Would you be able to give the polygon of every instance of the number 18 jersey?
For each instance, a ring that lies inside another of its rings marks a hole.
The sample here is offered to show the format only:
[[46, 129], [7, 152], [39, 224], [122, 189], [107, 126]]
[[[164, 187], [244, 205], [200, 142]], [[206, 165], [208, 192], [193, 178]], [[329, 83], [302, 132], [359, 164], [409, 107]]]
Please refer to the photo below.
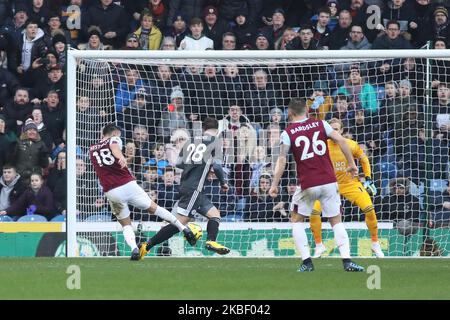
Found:
[[89, 152], [90, 160], [94, 168], [105, 193], [112, 189], [122, 186], [131, 181], [136, 180], [134, 176], [130, 172], [127, 167], [122, 168], [112, 153], [110, 146], [112, 144], [118, 144], [119, 148], [122, 149], [122, 140], [118, 137], [111, 137], [95, 144], [90, 147]]
[[310, 119], [308, 118], [304, 120], [290, 124], [281, 135], [281, 143], [290, 147], [291, 152], [293, 153], [296, 164], [297, 176], [297, 180], [299, 185], [302, 190], [312, 187], [336, 182], [336, 178], [331, 160], [330, 159], [327, 144], [328, 136], [333, 130], [327, 122], [320, 120]]

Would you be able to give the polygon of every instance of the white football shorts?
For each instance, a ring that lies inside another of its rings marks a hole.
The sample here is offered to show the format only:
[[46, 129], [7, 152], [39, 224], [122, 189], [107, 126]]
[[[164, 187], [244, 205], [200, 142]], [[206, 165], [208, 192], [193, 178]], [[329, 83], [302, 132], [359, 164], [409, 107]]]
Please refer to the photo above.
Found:
[[310, 216], [313, 209], [314, 203], [317, 199], [320, 201], [322, 208], [322, 216], [327, 218], [336, 216], [341, 213], [341, 200], [338, 188], [338, 184], [335, 182], [328, 184], [312, 187], [302, 190], [298, 187], [292, 198], [292, 201], [290, 205], [290, 211], [296, 212], [304, 216]]
[[128, 204], [132, 204], [131, 205], [142, 210], [147, 210], [150, 206], [152, 201], [147, 193], [134, 181], [130, 181], [124, 185], [112, 189], [105, 193], [106, 196], [111, 206], [113, 214], [120, 220], [127, 218], [130, 214]]

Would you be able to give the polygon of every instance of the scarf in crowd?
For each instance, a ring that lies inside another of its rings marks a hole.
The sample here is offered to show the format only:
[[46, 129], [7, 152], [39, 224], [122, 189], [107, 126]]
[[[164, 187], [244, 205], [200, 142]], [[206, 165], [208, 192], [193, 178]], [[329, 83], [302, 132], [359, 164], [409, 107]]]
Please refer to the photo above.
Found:
[[152, 6], [151, 5], [151, 10], [153, 14], [153, 15], [158, 16], [162, 15], [164, 12], [165, 8], [163, 3], [161, 1], [160, 3], [156, 8]]
[[140, 46], [141, 49], [148, 50], [149, 46], [149, 37], [151, 29], [147, 29], [141, 28], [141, 32], [139, 36], [139, 40]]

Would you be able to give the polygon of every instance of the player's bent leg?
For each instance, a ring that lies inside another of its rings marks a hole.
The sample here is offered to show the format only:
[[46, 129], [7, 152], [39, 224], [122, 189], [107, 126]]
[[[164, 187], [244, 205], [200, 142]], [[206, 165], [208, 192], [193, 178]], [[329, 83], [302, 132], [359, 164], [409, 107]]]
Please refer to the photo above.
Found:
[[304, 221], [305, 217], [302, 215], [292, 210], [291, 215], [291, 219], [293, 236], [298, 250], [300, 251], [302, 262], [298, 270], [300, 272], [309, 272], [314, 271], [314, 267], [311, 259], [307, 236], [305, 230]]
[[[172, 237], [176, 234], [180, 232], [178, 228], [172, 224], [168, 224], [160, 229], [155, 235], [146, 242], [141, 243], [139, 246], [139, 251], [141, 260], [153, 247], [166, 241]], [[189, 217], [178, 215], [178, 221], [185, 225], [190, 221]]]
[[207, 240], [205, 244], [205, 248], [210, 251], [212, 251], [222, 255], [228, 254], [230, 251], [230, 249], [216, 241], [219, 229], [220, 219], [220, 213], [217, 208], [214, 206], [207, 211], [206, 216], [208, 218], [207, 229]]

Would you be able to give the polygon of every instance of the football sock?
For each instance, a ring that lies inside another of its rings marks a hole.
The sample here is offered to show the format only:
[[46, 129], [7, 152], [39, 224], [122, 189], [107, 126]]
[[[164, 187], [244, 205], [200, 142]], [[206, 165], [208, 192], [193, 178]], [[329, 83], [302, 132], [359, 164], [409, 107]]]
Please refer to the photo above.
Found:
[[182, 231], [185, 227], [174, 215], [164, 208], [160, 206], [158, 206], [155, 212], [156, 215], [164, 220], [169, 222], [178, 228], [179, 231]]
[[207, 240], [216, 241], [219, 229], [220, 219], [221, 218], [214, 217], [210, 219], [209, 218], [207, 225]]
[[365, 214], [365, 221], [368, 229], [370, 233], [372, 242], [378, 242], [378, 236], [377, 219], [375, 211], [372, 208], [372, 210]]
[[137, 246], [135, 236], [135, 234], [131, 225], [125, 225], [127, 226], [123, 226], [123, 233], [125, 240], [129, 247], [133, 250], [138, 247]]
[[297, 222], [292, 224], [293, 236], [298, 250], [300, 251], [302, 260], [306, 260], [306, 259], [310, 258], [310, 251], [308, 243], [308, 241], [303, 222]]
[[350, 259], [350, 245], [348, 235], [346, 230], [342, 222], [334, 225], [333, 228], [335, 241], [339, 249], [342, 259]]
[[321, 216], [316, 214], [311, 214], [310, 219], [310, 224], [311, 230], [313, 234], [314, 240], [316, 244], [321, 244], [322, 242], [322, 227]]
[[157, 234], [152, 237], [147, 243], [147, 248], [148, 250], [156, 245], [161, 243], [169, 239], [174, 235], [178, 233], [179, 231], [177, 227], [171, 224], [169, 224], [160, 229]]

